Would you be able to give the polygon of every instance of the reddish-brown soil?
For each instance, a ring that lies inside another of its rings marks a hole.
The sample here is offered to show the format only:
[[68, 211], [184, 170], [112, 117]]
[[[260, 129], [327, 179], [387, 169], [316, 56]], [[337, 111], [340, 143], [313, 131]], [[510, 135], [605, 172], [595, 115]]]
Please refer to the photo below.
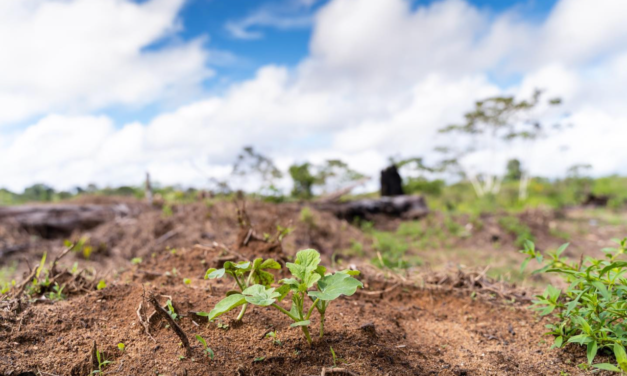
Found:
[[[237, 206], [231, 203], [181, 205], [173, 208], [172, 216], [164, 216], [160, 210], [145, 210], [137, 217], [117, 220], [73, 237], [87, 236], [97, 250], [89, 261], [72, 252], [59, 263], [66, 268], [79, 259], [81, 267], [95, 268], [98, 275], [106, 274], [107, 288], [97, 291], [94, 283], [76, 283], [66, 273], [63, 281], [76, 284], [65, 300], [54, 302], [38, 297], [21, 311], [5, 301], [0, 307], [0, 375], [88, 375], [94, 370], [92, 354], [94, 344], [112, 362], [104, 370], [104, 374], [119, 375], [317, 375], [342, 367], [347, 375], [584, 375], [576, 365], [585, 362], [585, 352], [576, 347], [550, 351], [552, 339], [543, 335], [545, 323], [527, 309], [528, 294], [489, 280], [480, 274], [468, 275], [415, 274], [402, 276], [378, 270], [356, 256], [344, 258], [344, 264], [353, 263], [363, 271], [361, 278], [365, 287], [353, 296], [334, 301], [328, 310], [325, 336], [309, 346], [298, 328], [291, 328], [281, 313], [271, 308], [251, 308], [240, 324], [233, 322], [237, 312], [231, 312], [212, 324], [194, 312], [210, 310], [233, 286], [230, 280], [203, 280], [205, 270], [229, 259], [264, 257], [287, 260], [299, 249], [310, 247], [320, 250], [327, 266], [355, 242], [363, 243], [365, 256], [373, 255], [372, 241], [358, 229], [327, 214], [313, 210], [313, 225], [298, 220], [302, 206], [297, 204], [275, 205], [251, 202], [247, 207], [251, 227], [238, 225]], [[187, 354], [175, 332], [155, 315], [149, 322], [149, 336], [140, 322], [137, 311], [141, 303], [143, 320], [155, 311], [144, 299], [153, 292], [163, 306], [169, 297], [180, 317], [178, 323], [192, 344], [192, 354]], [[45, 249], [51, 252], [49, 260], [62, 249], [61, 240], [35, 240], [28, 254], [33, 265]], [[0, 227], [6, 243], [19, 243], [31, 235], [8, 225]], [[204, 355], [195, 335], [201, 335], [216, 354], [213, 360]], [[295, 229], [281, 242], [276, 241], [277, 225]], [[277, 332], [280, 345], [264, 335], [271, 331]], [[317, 332], [318, 318], [314, 314], [310, 330]], [[129, 263], [132, 257], [143, 257], [139, 265]], [[334, 367], [330, 347], [338, 356]], [[125, 351], [117, 349], [117, 343], [125, 343]], [[192, 280], [190, 286], [183, 283], [185, 278]], [[28, 272], [27, 263], [18, 267]]]

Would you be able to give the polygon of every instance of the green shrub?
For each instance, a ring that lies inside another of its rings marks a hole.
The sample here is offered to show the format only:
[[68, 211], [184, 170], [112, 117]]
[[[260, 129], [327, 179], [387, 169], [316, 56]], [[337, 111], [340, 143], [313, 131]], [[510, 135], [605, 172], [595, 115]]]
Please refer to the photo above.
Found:
[[627, 343], [627, 278], [627, 261], [622, 261], [627, 251], [627, 238], [617, 242], [620, 247], [602, 249], [606, 255], [604, 259], [588, 257], [580, 262], [571, 262], [560, 256], [569, 244], [562, 245], [555, 253], [549, 253], [546, 261], [531, 241], [526, 241], [521, 252], [528, 256], [522, 266], [523, 270], [529, 261], [534, 259], [539, 263], [544, 263], [543, 267], [533, 273], [554, 273], [560, 276], [568, 286], [564, 291], [549, 285], [543, 294], [537, 296], [532, 307], [543, 316], [553, 314], [552, 323], [546, 326], [555, 338], [553, 347], [562, 347], [569, 343], [587, 346], [588, 365], [592, 363], [600, 349], [608, 349], [614, 352], [618, 366], [606, 363], [592, 365], [596, 368], [619, 372], [627, 370], [627, 355], [624, 348]]

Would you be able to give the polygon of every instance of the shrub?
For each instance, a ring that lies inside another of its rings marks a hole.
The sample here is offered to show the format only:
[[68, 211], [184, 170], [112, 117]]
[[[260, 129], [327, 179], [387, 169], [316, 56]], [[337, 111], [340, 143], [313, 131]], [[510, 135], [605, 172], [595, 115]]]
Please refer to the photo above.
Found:
[[[532, 307], [543, 316], [553, 314], [553, 322], [546, 327], [555, 338], [553, 347], [562, 347], [568, 343], [574, 343], [587, 346], [588, 365], [592, 363], [599, 350], [606, 348], [613, 351], [619, 367], [606, 363], [596, 364], [592, 367], [619, 372], [627, 370], [627, 355], [624, 348], [627, 343], [627, 278], [627, 261], [618, 260], [627, 253], [627, 239], [618, 242], [619, 248], [604, 248], [605, 260], [589, 257], [579, 262], [572, 263], [560, 256], [569, 244], [562, 245], [555, 253], [549, 253], [543, 267], [533, 273], [557, 273], [569, 286], [563, 291], [549, 284], [543, 294], [537, 296]], [[522, 265], [523, 269], [531, 259], [541, 263], [545, 260], [541, 254], [531, 241], [526, 241], [522, 252], [528, 256]]]

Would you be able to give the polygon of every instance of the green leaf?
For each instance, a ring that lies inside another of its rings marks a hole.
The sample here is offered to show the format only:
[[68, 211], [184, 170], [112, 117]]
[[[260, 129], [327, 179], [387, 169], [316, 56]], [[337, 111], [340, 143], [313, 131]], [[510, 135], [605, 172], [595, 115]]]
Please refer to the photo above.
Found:
[[569, 243], [565, 243], [560, 246], [556, 252], [556, 255], [559, 256], [560, 256], [569, 245]]
[[207, 348], [207, 344], [205, 339], [201, 336], [197, 334], [196, 336], [195, 336], [198, 341], [201, 342], [202, 345], [206, 348]]
[[261, 270], [255, 270], [252, 277], [253, 281], [256, 284], [260, 284], [269, 287], [274, 281], [274, 275], [268, 272]]
[[351, 276], [356, 276], [360, 275], [360, 271], [358, 270], [354, 270], [346, 269], [344, 270], [336, 272], [338, 273], [342, 273], [347, 274]]
[[312, 249], [305, 249], [307, 250], [302, 250], [297, 253], [295, 263], [301, 265], [308, 267], [313, 267], [314, 271], [320, 262], [320, 254], [316, 250]]
[[211, 268], [206, 271], [204, 279], [211, 279], [222, 278], [224, 275], [226, 270], [224, 268], [220, 269]]
[[625, 348], [621, 345], [617, 343], [615, 343], [613, 348], [616, 359], [619, 366], [623, 371], [627, 371], [627, 353], [625, 352]]
[[225, 313], [237, 307], [246, 303], [245, 297], [241, 294], [234, 294], [225, 298], [219, 302], [209, 314], [208, 319], [211, 321]]
[[561, 336], [557, 336], [559, 337], [556, 337], [552, 346], [551, 345], [551, 349], [556, 348], [560, 348], [562, 346], [563, 342], [563, 337]]
[[591, 338], [586, 334], [579, 334], [581, 335], [574, 336], [570, 338], [569, 338], [568, 342], [571, 343], [577, 343], [581, 345], [582, 345], [591, 341]]
[[321, 274], [315, 273], [320, 262], [320, 254], [315, 250], [311, 249], [307, 249], [297, 252], [295, 263], [286, 263], [286, 265], [292, 274], [294, 276], [301, 280], [304, 286], [298, 288], [303, 291], [313, 286], [321, 277]]
[[295, 327], [306, 326], [310, 325], [310, 320], [306, 320], [302, 321], [296, 322], [290, 325], [291, 327]]
[[604, 299], [608, 300], [612, 299], [610, 297], [610, 295], [605, 285], [602, 283], [598, 281], [595, 281], [591, 283], [603, 297]]
[[560, 295], [561, 291], [551, 285], [548, 285], [545, 291], [546, 297], [547, 295], [552, 302], [556, 302]]
[[627, 267], [627, 262], [625, 261], [616, 261], [618, 262], [614, 262], [602, 269], [599, 275], [600, 276], [602, 276], [613, 269], [618, 268], [623, 268]]
[[272, 259], [267, 259], [260, 265], [260, 269], [281, 269], [281, 265], [276, 261]]
[[248, 303], [254, 304], [260, 306], [268, 306], [274, 303], [279, 296], [281, 296], [282, 293], [276, 292], [274, 288], [267, 288], [262, 285], [256, 284], [245, 289], [242, 293]]
[[327, 270], [327, 268], [321, 265], [318, 265], [316, 269], [316, 273], [318, 273], [321, 277], [322, 279], [325, 275]]
[[277, 298], [277, 301], [281, 301], [288, 295], [291, 290], [291, 286], [286, 284], [287, 285], [283, 285], [276, 290], [276, 292], [280, 294]]
[[308, 292], [308, 295], [321, 300], [330, 301], [335, 299], [342, 295], [350, 296], [354, 294], [357, 288], [363, 287], [363, 284], [359, 281], [344, 273], [335, 273], [335, 274], [327, 276], [322, 279], [318, 282], [319, 291], [312, 291]]
[[589, 342], [587, 346], [587, 352], [588, 364], [592, 364], [592, 362], [596, 355], [597, 354], [598, 346], [596, 341], [591, 341], [593, 342]]
[[621, 372], [621, 369], [611, 364], [607, 363], [599, 363], [601, 364], [596, 364], [592, 365], [592, 367], [603, 370], [606, 370], [616, 372]]

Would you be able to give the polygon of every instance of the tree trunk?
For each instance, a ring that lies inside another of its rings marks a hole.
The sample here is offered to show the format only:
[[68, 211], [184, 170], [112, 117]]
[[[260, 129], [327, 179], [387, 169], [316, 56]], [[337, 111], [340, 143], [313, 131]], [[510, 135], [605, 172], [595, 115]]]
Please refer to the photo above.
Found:
[[395, 165], [392, 165], [381, 171], [380, 182], [381, 186], [381, 190], [380, 192], [382, 197], [400, 196], [404, 194], [402, 186], [402, 180], [400, 175]]

